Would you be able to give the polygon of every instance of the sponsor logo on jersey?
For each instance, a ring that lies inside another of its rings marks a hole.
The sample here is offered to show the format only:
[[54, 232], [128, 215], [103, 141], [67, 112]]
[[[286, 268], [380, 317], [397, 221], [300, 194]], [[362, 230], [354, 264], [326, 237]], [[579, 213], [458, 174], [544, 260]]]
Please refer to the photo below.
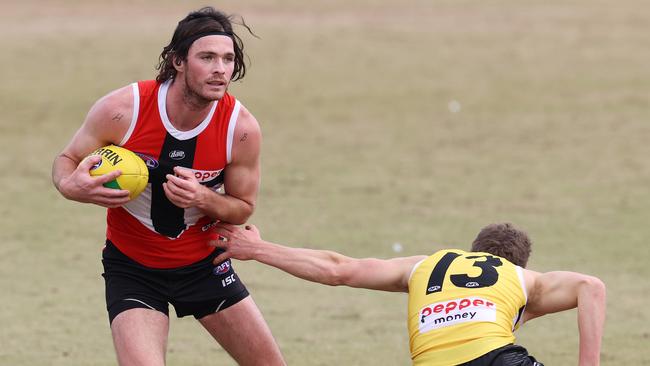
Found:
[[203, 226], [201, 229], [203, 232], [207, 231], [211, 228], [215, 226], [218, 222], [219, 221], [213, 221]]
[[426, 306], [421, 309], [419, 313], [419, 327], [420, 333], [428, 332], [437, 329], [462, 323], [483, 321], [492, 322], [496, 322], [497, 305], [488, 300], [477, 297], [468, 297], [435, 303]]
[[158, 161], [152, 157], [144, 154], [138, 153], [136, 153], [145, 163], [148, 168], [150, 169], [154, 169], [158, 167], [159, 165]]
[[181, 150], [174, 150], [169, 153], [169, 157], [174, 160], [182, 160], [185, 156], [185, 152]]
[[212, 180], [217, 178], [223, 170], [224, 169], [216, 170], [201, 170], [191, 169], [193, 172], [195, 177], [199, 182], [200, 183], [206, 183], [212, 181]]
[[230, 270], [231, 266], [229, 259], [213, 269], [213, 273], [216, 275], [222, 275], [226, 273]]

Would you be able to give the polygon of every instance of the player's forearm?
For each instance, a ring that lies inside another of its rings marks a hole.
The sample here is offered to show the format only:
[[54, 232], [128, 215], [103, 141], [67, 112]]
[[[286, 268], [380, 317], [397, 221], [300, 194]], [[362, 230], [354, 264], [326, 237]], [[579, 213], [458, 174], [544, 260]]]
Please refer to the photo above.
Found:
[[345, 285], [341, 271], [341, 265], [346, 261], [347, 257], [330, 251], [299, 248], [291, 248], [268, 242], [262, 241], [252, 251], [254, 260], [277, 268], [294, 276], [310, 281], [333, 286], [341, 285]]
[[237, 225], [245, 223], [254, 212], [254, 204], [248, 202], [238, 198], [224, 194], [217, 193], [212, 191], [205, 187], [205, 198], [197, 207], [206, 215], [213, 219]]
[[68, 193], [62, 185], [62, 181], [66, 178], [70, 176], [75, 169], [78, 162], [76, 162], [70, 157], [64, 154], [59, 154], [55, 159], [53, 163], [52, 172], [52, 180], [55, 187], [65, 198], [71, 199]]
[[580, 337], [579, 366], [596, 366], [600, 364], [600, 356], [601, 342], [605, 320], [606, 294], [605, 286], [602, 281], [594, 277], [587, 277], [580, 285], [578, 291], [578, 322]]

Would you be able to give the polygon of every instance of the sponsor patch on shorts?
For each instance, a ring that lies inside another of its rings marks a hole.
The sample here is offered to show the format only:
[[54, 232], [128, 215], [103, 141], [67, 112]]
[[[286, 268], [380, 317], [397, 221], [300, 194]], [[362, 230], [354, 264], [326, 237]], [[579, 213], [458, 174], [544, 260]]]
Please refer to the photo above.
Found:
[[496, 322], [497, 305], [490, 301], [479, 297], [467, 297], [447, 301], [430, 304], [422, 308], [419, 312], [419, 327], [420, 333], [428, 332], [437, 329], [458, 324], [469, 322], [485, 321]]

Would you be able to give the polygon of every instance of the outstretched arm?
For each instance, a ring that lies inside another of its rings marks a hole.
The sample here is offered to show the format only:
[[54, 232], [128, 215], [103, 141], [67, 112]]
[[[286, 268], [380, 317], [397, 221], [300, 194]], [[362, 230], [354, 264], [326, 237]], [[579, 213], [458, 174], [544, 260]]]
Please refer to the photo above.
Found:
[[555, 272], [541, 273], [525, 270], [526, 284], [528, 291], [528, 301], [524, 318], [524, 322], [539, 316], [578, 307], [578, 323], [580, 338], [579, 365], [599, 365], [600, 357], [601, 341], [605, 319], [606, 299], [606, 292], [604, 283], [598, 278], [578, 273], [559, 271]]
[[215, 258], [215, 264], [230, 258], [242, 260], [254, 260], [275, 267], [295, 276], [310, 281], [333, 286], [343, 285], [353, 287], [396, 292], [408, 292], [408, 280], [413, 266], [425, 257], [421, 256], [396, 258], [386, 260], [371, 258], [359, 259], [348, 257], [333, 251], [289, 247], [265, 241], [260, 238], [259, 232], [255, 226], [247, 226], [243, 228], [226, 224], [218, 224], [216, 229], [220, 236], [226, 239], [209, 243], [226, 251]]

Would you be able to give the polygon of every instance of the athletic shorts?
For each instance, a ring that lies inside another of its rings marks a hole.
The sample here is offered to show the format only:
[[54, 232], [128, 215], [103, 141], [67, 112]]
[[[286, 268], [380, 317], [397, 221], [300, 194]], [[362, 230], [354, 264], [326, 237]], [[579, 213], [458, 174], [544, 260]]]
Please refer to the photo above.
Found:
[[510, 344], [496, 349], [485, 354], [471, 361], [462, 364], [457, 366], [545, 366], [541, 363], [536, 361], [534, 357], [530, 356], [525, 348], [517, 345]]
[[146, 308], [159, 311], [169, 316], [168, 304], [172, 304], [178, 317], [192, 315], [197, 319], [228, 308], [250, 295], [232, 267], [229, 259], [215, 266], [212, 261], [221, 250], [216, 250], [206, 258], [193, 264], [173, 269], [159, 269], [143, 266], [125, 255], [108, 239], [102, 257], [106, 294], [106, 302], [110, 323], [121, 312], [135, 308]]

